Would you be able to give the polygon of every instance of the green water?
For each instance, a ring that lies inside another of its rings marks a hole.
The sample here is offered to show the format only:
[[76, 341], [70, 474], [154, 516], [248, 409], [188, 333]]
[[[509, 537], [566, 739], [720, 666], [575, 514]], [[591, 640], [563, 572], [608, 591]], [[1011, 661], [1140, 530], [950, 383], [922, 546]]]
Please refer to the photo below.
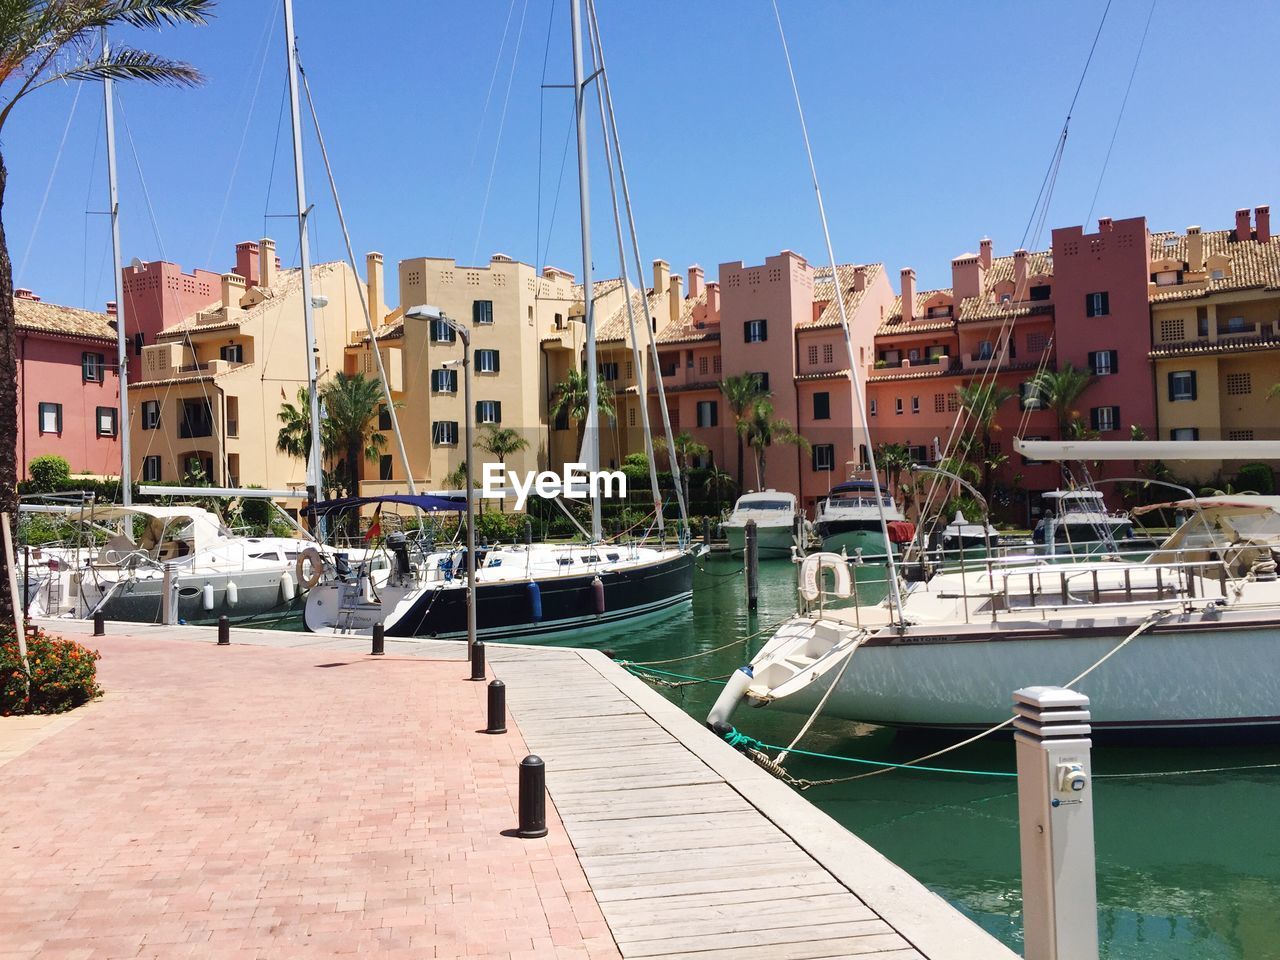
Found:
[[[1280, 805], [1280, 770], [1140, 780], [1100, 780], [1095, 789], [1095, 820], [1102, 956], [1115, 960], [1253, 958], [1280, 957], [1280, 831], [1271, 804]], [[797, 793], [796, 801], [814, 803], [928, 885], [1008, 945], [1021, 952], [1020, 884], [1015, 783], [1011, 778], [985, 778], [902, 772]], [[763, 563], [759, 614], [748, 616], [739, 562], [708, 558], [699, 574], [693, 609], [644, 626], [565, 637], [560, 643], [609, 649], [619, 657], [636, 661], [663, 660], [711, 649], [769, 627], [794, 611], [794, 570], [787, 560]], [[1189, 749], [1100, 746], [1093, 749], [1096, 774], [1229, 766], [1280, 761], [1280, 747], [1236, 747]], [[819, 720], [801, 746], [814, 751], [889, 761], [908, 760], [941, 743], [880, 728]], [[793, 714], [744, 708], [734, 717], [740, 730], [769, 743], [788, 743], [803, 720]], [[701, 677], [724, 677], [758, 650], [768, 634], [733, 648], [660, 668]], [[946, 763], [956, 768], [1013, 771], [1012, 742], [991, 739], [949, 755]], [[720, 687], [706, 683], [661, 691], [702, 721]], [[862, 769], [829, 761], [793, 759], [787, 765], [794, 775], [815, 779], [844, 776]]]

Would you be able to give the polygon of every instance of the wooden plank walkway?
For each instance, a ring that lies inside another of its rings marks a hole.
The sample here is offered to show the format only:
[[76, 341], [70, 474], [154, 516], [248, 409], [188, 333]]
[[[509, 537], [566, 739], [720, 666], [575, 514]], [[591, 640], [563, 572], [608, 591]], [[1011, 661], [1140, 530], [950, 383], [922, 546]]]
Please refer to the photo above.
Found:
[[701, 960], [780, 960], [856, 956], [882, 960], [918, 960], [922, 958], [1012, 958], [1014, 954], [886, 859], [703, 728], [668, 701], [594, 650], [548, 657], [546, 650], [490, 647], [493, 672], [507, 684], [509, 709], [529, 748], [546, 761], [548, 789], [623, 957]]

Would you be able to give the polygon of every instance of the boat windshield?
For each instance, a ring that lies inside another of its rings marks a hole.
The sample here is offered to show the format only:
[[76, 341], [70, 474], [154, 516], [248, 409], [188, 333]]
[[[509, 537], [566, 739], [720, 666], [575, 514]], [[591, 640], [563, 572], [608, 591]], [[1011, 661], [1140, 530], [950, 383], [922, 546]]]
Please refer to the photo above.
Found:
[[[832, 506], [849, 507], [857, 507], [876, 508], [878, 505], [875, 496], [856, 492], [848, 493], [834, 493], [827, 499]], [[883, 496], [878, 504], [888, 508], [893, 508], [895, 504], [891, 496]]]
[[786, 511], [792, 509], [792, 505], [789, 501], [781, 500], [745, 500], [739, 502], [738, 509], [745, 510]]

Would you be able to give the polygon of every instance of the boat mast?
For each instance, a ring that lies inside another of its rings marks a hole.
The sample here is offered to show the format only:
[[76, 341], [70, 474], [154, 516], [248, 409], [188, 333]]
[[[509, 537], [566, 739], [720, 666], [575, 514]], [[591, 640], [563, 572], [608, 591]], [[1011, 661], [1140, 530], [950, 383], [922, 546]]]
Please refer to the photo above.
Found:
[[[132, 483], [128, 380], [128, 345], [125, 321], [125, 303], [123, 286], [122, 259], [119, 225], [119, 211], [113, 102], [113, 80], [105, 75], [103, 82], [107, 165], [116, 311], [117, 343], [117, 367], [119, 391], [118, 432], [120, 443], [121, 473], [121, 501], [124, 506], [132, 506]], [[101, 34], [102, 58], [105, 62], [109, 56], [109, 42], [104, 27]]]
[[310, 428], [310, 445], [307, 466], [307, 488], [310, 501], [315, 504], [320, 498], [322, 481], [320, 412], [317, 385], [317, 364], [311, 284], [312, 280], [307, 221], [310, 211], [306, 201], [299, 94], [297, 79], [298, 72], [292, 0], [283, 0], [286, 46], [297, 207], [305, 345], [307, 364]]
[[[595, 321], [591, 269], [591, 257], [585, 86], [588, 81], [584, 80], [580, 11], [579, 0], [570, 0], [570, 16], [574, 86], [583, 270], [585, 359], [587, 383], [587, 421], [582, 452], [586, 469], [593, 472], [599, 469], [598, 392], [598, 379], [596, 365]], [[599, 542], [602, 538], [601, 504], [598, 497], [591, 496], [591, 534], [593, 542]]]

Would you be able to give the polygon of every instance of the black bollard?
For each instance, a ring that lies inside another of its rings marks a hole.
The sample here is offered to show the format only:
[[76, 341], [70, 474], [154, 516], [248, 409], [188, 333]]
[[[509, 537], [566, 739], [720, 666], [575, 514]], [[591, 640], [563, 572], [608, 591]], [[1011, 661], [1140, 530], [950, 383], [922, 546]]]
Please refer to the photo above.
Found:
[[104, 614], [100, 611], [96, 611], [93, 616], [93, 636], [105, 636], [105, 619]]
[[380, 622], [374, 624], [372, 634], [372, 644], [371, 655], [376, 656], [384, 656], [384, 625]]
[[545, 763], [536, 755], [529, 755], [521, 761], [519, 772], [519, 828], [517, 832], [518, 837], [529, 839], [545, 837], [548, 832], [546, 824], [545, 781]]
[[219, 617], [217, 625], [217, 645], [230, 645], [229, 630], [229, 621], [227, 616], [223, 615]]
[[748, 520], [745, 526], [745, 536], [744, 567], [746, 575], [746, 583], [748, 606], [749, 612], [756, 612], [758, 605], [758, 593], [759, 589], [758, 576], [758, 529], [755, 520]]
[[484, 681], [486, 678], [486, 668], [484, 642], [477, 640], [473, 646], [471, 653], [471, 674], [469, 678], [472, 681]]
[[490, 734], [502, 734], [506, 733], [505, 685], [501, 680], [495, 679], [488, 685], [488, 721], [485, 733]]

